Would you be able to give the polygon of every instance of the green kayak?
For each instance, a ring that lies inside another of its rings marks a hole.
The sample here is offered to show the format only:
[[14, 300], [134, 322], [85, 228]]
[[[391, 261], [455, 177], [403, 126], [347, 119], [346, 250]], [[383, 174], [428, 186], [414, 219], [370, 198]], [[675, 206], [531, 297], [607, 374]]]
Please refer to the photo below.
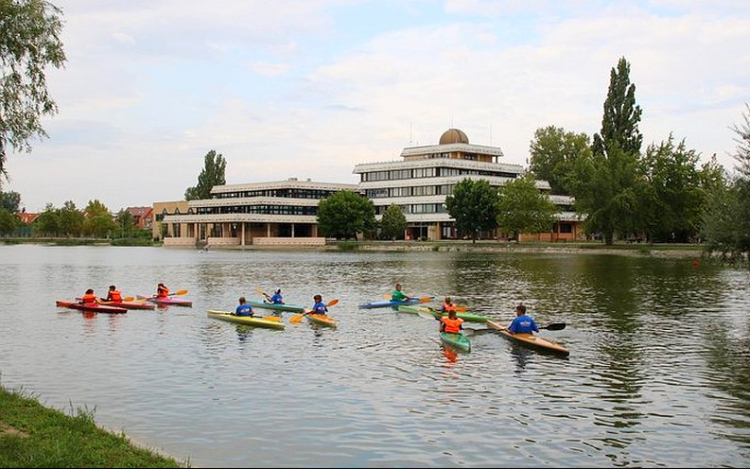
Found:
[[[436, 318], [439, 318], [443, 316], [447, 316], [447, 313], [441, 313], [440, 311], [424, 306], [402, 305], [398, 307], [398, 312], [415, 314], [424, 313], [430, 314]], [[462, 312], [459, 312], [455, 315], [467, 322], [482, 323], [486, 323], [488, 317], [480, 315]]]
[[462, 351], [469, 352], [471, 348], [469, 339], [461, 333], [455, 333], [441, 332], [440, 334], [442, 342], [447, 345], [458, 350]]
[[259, 308], [271, 310], [289, 312], [300, 313], [304, 312], [305, 308], [304, 306], [295, 305], [287, 304], [279, 304], [271, 303], [264, 301], [252, 300], [248, 300], [247, 304], [254, 308]]

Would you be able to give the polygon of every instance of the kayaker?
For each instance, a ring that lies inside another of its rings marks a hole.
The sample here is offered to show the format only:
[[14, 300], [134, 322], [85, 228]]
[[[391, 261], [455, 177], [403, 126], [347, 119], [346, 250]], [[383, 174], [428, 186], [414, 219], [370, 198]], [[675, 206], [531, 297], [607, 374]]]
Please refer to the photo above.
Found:
[[457, 311], [457, 307], [455, 305], [452, 301], [451, 297], [446, 296], [444, 300], [444, 304], [442, 305], [441, 312], [445, 313], [446, 312], [454, 311], [455, 312]]
[[246, 299], [244, 296], [239, 298], [239, 304], [236, 308], [235, 313], [236, 316], [248, 316], [253, 317], [254, 313], [252, 307], [248, 304], [246, 304]]
[[516, 317], [512, 322], [508, 328], [508, 331], [514, 334], [523, 333], [531, 334], [534, 332], [539, 332], [539, 328], [533, 319], [526, 314], [526, 306], [520, 303], [515, 309]]
[[316, 314], [325, 315], [328, 311], [327, 305], [322, 301], [322, 297], [319, 293], [314, 296], [314, 304], [309, 314]]
[[98, 300], [95, 294], [93, 289], [87, 289], [85, 293], [82, 297], [80, 303], [81, 303], [85, 305], [94, 305], [98, 304]]
[[457, 318], [457, 314], [454, 308], [448, 312], [448, 317], [442, 317], [440, 320], [440, 332], [454, 333], [459, 334], [463, 328], [464, 319]]
[[158, 299], [163, 299], [168, 297], [170, 292], [169, 293], [169, 288], [164, 285], [163, 283], [159, 283], [157, 287], [157, 293], [155, 297]]
[[391, 296], [391, 301], [404, 302], [408, 301], [410, 298], [402, 291], [402, 287], [401, 283], [396, 283], [395, 288]]
[[274, 293], [270, 298], [269, 301], [274, 304], [284, 304], [282, 295], [281, 294], [281, 289], [277, 289]]
[[122, 303], [122, 297], [121, 292], [117, 289], [115, 285], [110, 285], [109, 288], [108, 293], [106, 298], [102, 298], [103, 301], [109, 302]]

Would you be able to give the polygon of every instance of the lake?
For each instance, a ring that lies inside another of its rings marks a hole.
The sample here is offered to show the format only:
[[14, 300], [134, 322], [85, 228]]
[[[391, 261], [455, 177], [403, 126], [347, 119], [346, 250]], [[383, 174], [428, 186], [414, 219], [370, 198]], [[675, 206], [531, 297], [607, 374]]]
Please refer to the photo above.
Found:
[[[746, 467], [750, 465], [750, 275], [747, 270], [693, 263], [691, 259], [658, 259], [600, 254], [422, 252], [203, 251], [147, 247], [0, 245], [0, 384], [38, 398], [43, 404], [69, 413], [88, 408], [100, 425], [197, 467]], [[359, 309], [358, 304], [383, 299], [398, 281], [410, 296], [452, 295], [460, 306], [508, 324], [515, 304], [523, 302], [540, 325], [565, 321], [565, 330], [540, 332], [571, 350], [566, 359], [515, 346], [494, 332], [473, 335], [471, 353], [455, 353], [440, 344], [436, 321], [387, 309]], [[280, 287], [287, 303], [312, 306], [315, 293], [340, 301], [329, 311], [339, 322], [338, 329], [316, 329], [304, 321], [279, 331], [232, 324], [206, 317], [208, 309], [233, 310], [240, 295], [259, 300], [258, 288], [269, 293]], [[70, 300], [92, 287], [100, 297], [115, 283], [125, 296], [151, 295], [162, 281], [173, 291], [187, 289], [193, 308], [173, 306], [118, 315], [87, 314], [55, 307], [55, 300]]]

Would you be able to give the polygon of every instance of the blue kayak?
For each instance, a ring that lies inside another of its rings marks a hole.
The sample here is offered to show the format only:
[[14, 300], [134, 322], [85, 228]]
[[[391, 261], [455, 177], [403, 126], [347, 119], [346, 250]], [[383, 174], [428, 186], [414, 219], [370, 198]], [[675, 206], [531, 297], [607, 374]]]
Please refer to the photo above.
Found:
[[418, 303], [422, 302], [422, 298], [413, 297], [408, 300], [404, 301], [383, 300], [365, 303], [359, 305], [359, 308], [370, 308], [393, 307], [397, 307], [401, 305], [405, 305]]

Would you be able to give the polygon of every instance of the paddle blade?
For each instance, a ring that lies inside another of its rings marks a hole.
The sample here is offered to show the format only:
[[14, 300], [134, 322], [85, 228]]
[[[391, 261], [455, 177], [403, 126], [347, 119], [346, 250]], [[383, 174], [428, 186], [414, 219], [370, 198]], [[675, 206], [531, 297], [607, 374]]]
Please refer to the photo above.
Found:
[[459, 312], [466, 312], [468, 311], [468, 307], [456, 307], [456, 311]]
[[180, 290], [173, 293], [170, 293], [170, 296], [175, 295], [179, 296], [184, 295], [186, 295], [188, 292], [188, 290]]
[[421, 297], [423, 298], [419, 298], [419, 302], [422, 303], [427, 303], [432, 301], [432, 298], [430, 297]]
[[135, 298], [131, 296], [132, 297], [127, 297], [123, 298], [123, 301], [127, 302], [131, 302], [135, 300]]
[[268, 320], [270, 321], [281, 322], [281, 318], [277, 316], [263, 316], [262, 319]]
[[336, 305], [339, 301], [339, 299], [333, 299], [327, 303], [327, 306], [332, 306]]
[[300, 314], [301, 315], [296, 315], [291, 317], [289, 320], [290, 323], [294, 323], [296, 324], [301, 322], [304, 315]]
[[553, 331], [565, 329], [566, 325], [566, 323], [562, 322], [564, 323], [553, 323], [546, 326], [540, 328], [540, 329], [553, 330]]

